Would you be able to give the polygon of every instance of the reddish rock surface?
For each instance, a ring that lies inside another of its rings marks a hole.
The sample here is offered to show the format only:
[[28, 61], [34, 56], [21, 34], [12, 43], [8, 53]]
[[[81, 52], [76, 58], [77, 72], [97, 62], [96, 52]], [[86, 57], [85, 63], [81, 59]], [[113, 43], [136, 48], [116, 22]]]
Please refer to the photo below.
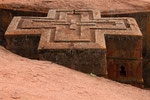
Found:
[[150, 1], [148, 0], [0, 0], [0, 8], [9, 9], [17, 10], [21, 10], [40, 11], [48, 11], [48, 9], [54, 9], [52, 8], [59, 9], [82, 9], [87, 8], [96, 9], [100, 9], [102, 11], [111, 11], [112, 14], [114, 10], [116, 14], [117, 13], [120, 13], [140, 11], [146, 11], [150, 9]]
[[2, 47], [0, 47], [0, 96], [0, 100], [50, 100], [150, 100], [150, 91], [146, 90], [143, 90], [129, 85], [121, 84], [104, 78], [98, 77], [92, 77], [88, 75], [60, 66], [50, 62], [44, 61], [31, 60], [26, 58], [23, 58], [14, 54], [13, 54], [6, 50]]

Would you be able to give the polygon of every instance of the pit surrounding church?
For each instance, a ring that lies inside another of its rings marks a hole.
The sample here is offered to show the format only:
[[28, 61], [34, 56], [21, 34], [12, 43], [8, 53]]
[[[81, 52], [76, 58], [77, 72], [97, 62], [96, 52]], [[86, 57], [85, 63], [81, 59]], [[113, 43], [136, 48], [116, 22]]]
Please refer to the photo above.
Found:
[[7, 40], [7, 49], [15, 53], [25, 57], [51, 61], [58, 64], [87, 73], [91, 73], [95, 74], [99, 76], [103, 76], [117, 81], [134, 85], [141, 87], [143, 83], [142, 74], [142, 34], [135, 20], [136, 19], [126, 17], [106, 18], [101, 18], [100, 10], [91, 10], [85, 9], [87, 10], [50, 10], [47, 17], [14, 17], [5, 34], [6, 42]]

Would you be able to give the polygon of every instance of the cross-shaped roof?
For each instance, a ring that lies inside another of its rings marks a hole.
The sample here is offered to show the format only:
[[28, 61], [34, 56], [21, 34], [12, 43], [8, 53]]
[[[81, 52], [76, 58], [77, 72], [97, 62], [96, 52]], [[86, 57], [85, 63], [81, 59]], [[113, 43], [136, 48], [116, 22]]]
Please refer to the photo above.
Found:
[[135, 20], [132, 18], [101, 18], [100, 11], [98, 10], [50, 10], [47, 17], [15, 17], [8, 28], [7, 33], [6, 31], [5, 36], [18, 35], [41, 35], [41, 37], [38, 50], [39, 49], [70, 49], [90, 49], [88, 48], [95, 49], [106, 49], [105, 38], [106, 35], [111, 36], [115, 35], [120, 36], [137, 36], [142, 37], [142, 35]]

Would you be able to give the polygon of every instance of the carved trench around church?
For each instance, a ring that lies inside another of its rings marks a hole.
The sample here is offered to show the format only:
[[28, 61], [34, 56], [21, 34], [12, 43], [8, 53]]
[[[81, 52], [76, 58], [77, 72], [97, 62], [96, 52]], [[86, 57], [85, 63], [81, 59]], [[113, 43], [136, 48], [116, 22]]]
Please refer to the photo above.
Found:
[[[18, 16], [22, 15], [35, 16], [44, 16], [48, 15], [45, 13], [41, 13], [31, 14], [34, 12], [23, 12], [19, 11], [21, 12], [17, 11], [19, 12], [15, 11], [16, 12], [12, 11], [14, 12], [10, 11], [7, 11], [7, 9], [5, 14], [1, 14], [1, 15], [5, 15], [6, 13], [6, 16], [10, 16], [11, 17], [6, 17], [4, 18], [8, 18], [8, 23], [6, 22], [2, 22], [0, 23], [4, 23], [6, 24], [2, 26], [3, 28], [2, 27], [2, 32], [0, 33], [4, 33], [6, 29], [9, 24], [9, 22], [10, 22], [12, 17], [15, 15], [20, 15]], [[31, 38], [36, 40], [34, 41], [39, 41], [40, 40], [40, 36], [36, 36], [35, 38], [34, 36]], [[131, 14], [129, 15], [113, 15], [116, 16], [131, 16], [135, 17], [135, 19], [136, 13], [135, 15], [135, 16], [134, 15], [133, 13], [133, 15]], [[143, 24], [140, 25], [140, 20], [138, 20], [140, 27], [142, 25], [143, 27]], [[3, 44], [5, 45], [5, 40], [3, 40]], [[27, 37], [25, 38], [31, 40], [29, 38], [31, 37]], [[35, 49], [32, 51], [30, 52], [33, 52], [34, 50], [35, 53], [36, 49]], [[20, 37], [20, 40], [19, 41], [23, 41]], [[146, 31], [145, 30], [145, 29], [142, 28], [142, 30]], [[13, 40], [15, 40], [18, 41], [17, 38]], [[3, 19], [0, 21], [5, 21]], [[38, 57], [34, 57], [37, 59], [38, 59]], [[138, 17], [139, 16], [137, 13], [137, 16]], [[2, 37], [3, 39], [3, 34]], [[38, 47], [34, 47], [36, 48]], [[143, 53], [145, 53], [144, 51]], [[137, 19], [140, 19], [138, 18]], [[34, 43], [33, 44], [34, 46]], [[21, 49], [20, 50], [21, 52]]]

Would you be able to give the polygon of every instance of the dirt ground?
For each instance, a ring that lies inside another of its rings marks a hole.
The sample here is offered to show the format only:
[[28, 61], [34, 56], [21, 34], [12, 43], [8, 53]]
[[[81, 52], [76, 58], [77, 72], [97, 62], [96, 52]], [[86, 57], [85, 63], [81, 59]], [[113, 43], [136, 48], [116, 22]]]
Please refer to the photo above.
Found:
[[119, 83], [100, 77], [93, 77], [87, 74], [81, 73], [53, 63], [45, 61], [42, 61], [32, 60], [18, 56], [14, 54], [13, 54], [2, 47], [0, 47], [0, 100], [150, 100], [150, 91], [146, 90], [143, 90], [132, 86]]

